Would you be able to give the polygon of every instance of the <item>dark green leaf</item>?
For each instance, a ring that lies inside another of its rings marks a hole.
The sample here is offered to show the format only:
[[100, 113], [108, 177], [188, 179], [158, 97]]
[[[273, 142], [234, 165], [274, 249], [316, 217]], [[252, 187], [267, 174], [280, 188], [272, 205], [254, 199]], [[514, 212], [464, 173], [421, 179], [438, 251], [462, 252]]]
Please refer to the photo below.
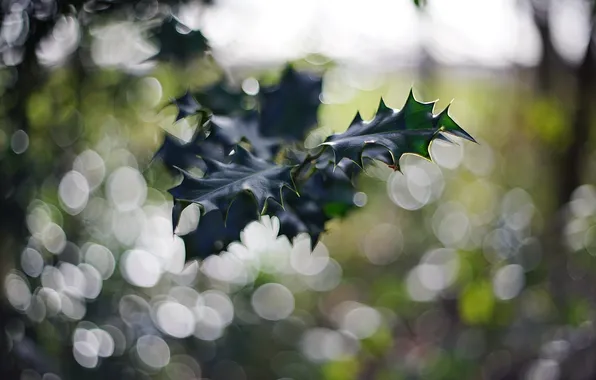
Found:
[[291, 239], [301, 233], [306, 233], [310, 235], [312, 248], [316, 245], [321, 233], [324, 232], [325, 224], [329, 219], [319, 204], [311, 197], [305, 193], [299, 197], [294, 194], [289, 194], [285, 197], [283, 208], [278, 205], [273, 206], [267, 210], [267, 214], [278, 217], [280, 221], [280, 234], [284, 235]]
[[[386, 106], [382, 99], [377, 112], [372, 121], [363, 121], [358, 113], [346, 132], [328, 137], [322, 145], [331, 148], [334, 154], [333, 162], [337, 165], [344, 159], [349, 159], [364, 168], [364, 158], [368, 157], [385, 162], [394, 168], [399, 170], [399, 160], [403, 154], [408, 153], [414, 154], [430, 159], [429, 148], [431, 141], [436, 138], [446, 139], [439, 134], [443, 132], [458, 136], [471, 141], [476, 141], [466, 132], [448, 115], [448, 107], [438, 115], [433, 115], [434, 102], [424, 103], [417, 101], [411, 92], [402, 110], [395, 110]], [[323, 155], [322, 159], [326, 159]]]
[[186, 170], [194, 167], [198, 167], [204, 171], [207, 169], [202, 157], [220, 161], [224, 161], [228, 152], [223, 144], [217, 138], [217, 132], [212, 131], [209, 136], [206, 135], [203, 128], [198, 128], [191, 141], [187, 143], [171, 135], [166, 133], [162, 145], [154, 155], [154, 159], [157, 158], [161, 159], [169, 170], [177, 172], [179, 168]]
[[194, 258], [205, 258], [212, 254], [218, 254], [232, 242], [240, 240], [240, 233], [246, 226], [250, 222], [258, 219], [254, 201], [249, 194], [240, 194], [231, 205], [228, 211], [227, 219], [224, 222], [224, 214], [217, 210], [212, 211], [200, 217], [198, 229], [182, 237], [187, 248], [187, 259]]
[[311, 238], [311, 243], [314, 248], [320, 235], [325, 229], [325, 223], [332, 218], [345, 216], [348, 211], [355, 207], [353, 199], [355, 193], [352, 182], [345, 172], [338, 168], [328, 167], [324, 170], [318, 171], [300, 188], [300, 197], [289, 193], [284, 199], [284, 208], [278, 207], [272, 207], [267, 210], [268, 214], [278, 216], [281, 225], [280, 233], [291, 239], [300, 233], [308, 233]]
[[248, 141], [251, 146], [251, 150], [257, 157], [265, 159], [270, 159], [275, 153], [280, 144], [280, 140], [276, 138], [270, 138], [262, 136], [259, 130], [258, 114], [253, 110], [242, 115], [234, 116], [213, 116], [211, 119], [211, 131], [216, 133], [217, 138], [224, 146], [229, 151], [242, 141]]
[[221, 80], [201, 90], [195, 94], [195, 97], [202, 106], [210, 110], [214, 115], [230, 115], [245, 111], [244, 104], [249, 97], [240, 89], [233, 88], [227, 85], [224, 80]]
[[279, 166], [258, 158], [240, 146], [236, 146], [231, 163], [223, 163], [208, 158], [204, 158], [207, 169], [205, 177], [197, 178], [182, 169], [183, 180], [180, 184], [169, 191], [175, 199], [197, 203], [202, 206], [204, 214], [216, 209], [226, 213], [230, 205], [237, 195], [244, 192], [250, 192], [256, 201], [259, 212], [263, 212], [269, 199], [282, 205], [283, 200], [281, 192], [284, 187], [294, 190], [290, 166]]
[[262, 89], [259, 95], [261, 110], [261, 131], [263, 135], [271, 137], [280, 137], [290, 141], [302, 141], [308, 132], [316, 123], [322, 85], [321, 77], [316, 77], [304, 72], [298, 72], [289, 67], [284, 72], [280, 81], [277, 86]]

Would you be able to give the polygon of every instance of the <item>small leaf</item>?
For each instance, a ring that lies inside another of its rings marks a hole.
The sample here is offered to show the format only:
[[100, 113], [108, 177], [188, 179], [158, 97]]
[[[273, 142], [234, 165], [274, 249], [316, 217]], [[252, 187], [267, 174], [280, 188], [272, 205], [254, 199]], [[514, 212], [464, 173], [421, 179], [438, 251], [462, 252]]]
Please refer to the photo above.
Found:
[[179, 185], [169, 190], [174, 199], [187, 201], [196, 203], [202, 206], [204, 214], [214, 210], [219, 210], [225, 214], [236, 196], [243, 192], [250, 192], [256, 201], [259, 212], [263, 212], [269, 199], [282, 205], [283, 201], [281, 191], [285, 187], [295, 191], [291, 175], [291, 167], [275, 165], [264, 160], [257, 158], [240, 146], [236, 146], [231, 163], [224, 163], [204, 158], [207, 169], [205, 177], [201, 178], [194, 177], [189, 173], [182, 170], [183, 180]]
[[364, 158], [368, 157], [382, 161], [399, 170], [399, 160], [404, 153], [411, 153], [430, 159], [429, 148], [431, 141], [436, 138], [442, 138], [440, 132], [449, 133], [474, 142], [474, 139], [458, 125], [448, 114], [448, 108], [436, 116], [432, 113], [435, 102], [423, 103], [416, 100], [411, 92], [402, 110], [394, 110], [386, 106], [382, 99], [379, 108], [373, 120], [367, 122], [361, 121], [357, 116], [346, 132], [328, 137], [322, 145], [330, 147], [334, 154], [333, 163], [337, 165], [344, 159], [349, 159], [364, 168]]
[[278, 85], [262, 89], [259, 95], [261, 107], [261, 131], [265, 136], [282, 138], [289, 141], [302, 141], [310, 130], [316, 125], [318, 108], [321, 104], [320, 97], [322, 86], [322, 81], [320, 77], [314, 77], [306, 73], [294, 71], [289, 65], [285, 70]]

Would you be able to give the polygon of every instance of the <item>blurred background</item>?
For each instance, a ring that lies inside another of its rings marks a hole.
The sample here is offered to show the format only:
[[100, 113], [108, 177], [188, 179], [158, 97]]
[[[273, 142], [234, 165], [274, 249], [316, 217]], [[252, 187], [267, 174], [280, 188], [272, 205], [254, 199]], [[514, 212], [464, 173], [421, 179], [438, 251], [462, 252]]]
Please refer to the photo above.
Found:
[[[586, 0], [429, 0], [419, 7], [411, 0], [305, 0], [119, 1], [3, 0], [0, 4], [0, 267], [2, 274], [0, 379], [161, 379], [262, 380], [461, 379], [596, 379], [596, 210], [594, 120], [595, 61], [593, 39], [593, 4]], [[432, 144], [433, 163], [411, 156], [402, 159], [403, 174], [377, 164], [361, 176], [354, 202], [362, 208], [331, 224], [312, 254], [304, 240], [280, 243], [274, 221], [250, 224], [236, 248], [263, 264], [248, 267], [226, 255], [187, 261], [183, 239], [172, 236], [170, 196], [165, 191], [176, 182], [159, 163], [149, 163], [167, 131], [185, 141], [191, 137], [194, 125], [185, 119], [175, 123], [176, 108], [165, 107], [172, 98], [222, 80], [230, 87], [254, 96], [262, 83], [274, 83], [285, 63], [322, 73], [323, 87], [317, 125], [305, 145], [331, 133], [345, 130], [357, 110], [371, 119], [382, 95], [389, 107], [401, 108], [411, 87], [420, 100], [438, 100], [438, 110], [452, 102], [451, 115], [480, 143]]]

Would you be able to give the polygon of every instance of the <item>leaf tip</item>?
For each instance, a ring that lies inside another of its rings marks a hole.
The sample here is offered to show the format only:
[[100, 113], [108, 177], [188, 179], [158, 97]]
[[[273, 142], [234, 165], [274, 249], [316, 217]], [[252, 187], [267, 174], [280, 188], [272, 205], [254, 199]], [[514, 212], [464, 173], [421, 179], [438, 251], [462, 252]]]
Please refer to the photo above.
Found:
[[382, 96], [380, 99], [379, 105], [377, 110], [377, 114], [382, 113], [392, 110], [385, 102], [385, 101]]

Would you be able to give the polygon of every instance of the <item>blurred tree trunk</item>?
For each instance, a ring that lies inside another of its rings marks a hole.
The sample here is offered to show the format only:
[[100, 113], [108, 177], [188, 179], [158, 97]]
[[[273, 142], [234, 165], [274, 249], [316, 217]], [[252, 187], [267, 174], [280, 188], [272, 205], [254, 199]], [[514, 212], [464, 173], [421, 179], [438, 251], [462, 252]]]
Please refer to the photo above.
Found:
[[560, 153], [552, 154], [552, 147], [547, 147], [552, 158], [554, 184], [553, 191], [553, 212], [545, 226], [543, 242], [545, 250], [545, 259], [548, 271], [550, 291], [561, 319], [568, 308], [569, 282], [567, 251], [564, 232], [566, 221], [566, 207], [574, 190], [582, 183], [583, 163], [586, 157], [585, 146], [589, 136], [590, 122], [590, 97], [594, 80], [594, 62], [593, 29], [591, 32], [589, 44], [582, 62], [579, 66], [573, 67], [561, 58], [553, 45], [548, 18], [550, 0], [532, 0], [534, 20], [540, 36], [543, 49], [542, 58], [537, 68], [536, 88], [539, 95], [565, 100], [564, 90], [557, 86], [556, 79], [569, 74], [575, 86], [573, 95], [572, 108], [569, 113], [569, 143]]
[[[0, 178], [0, 273], [2, 276], [0, 302], [0, 371], [2, 379], [19, 379], [20, 367], [12, 349], [14, 342], [9, 341], [7, 334], [7, 325], [13, 319], [22, 317], [11, 306], [5, 298], [4, 280], [6, 273], [13, 268], [19, 257], [27, 236], [26, 221], [26, 211], [29, 188], [29, 173], [30, 157], [26, 151], [18, 155], [10, 150], [0, 162], [0, 170], [3, 174]], [[35, 51], [39, 43], [53, 28], [53, 21], [33, 23], [27, 42], [24, 46], [22, 62], [13, 68], [16, 79], [3, 95], [2, 102], [5, 106], [5, 119], [8, 123], [7, 136], [9, 139], [15, 131], [21, 130], [29, 135], [30, 131], [27, 113], [27, 102], [30, 95], [40, 83], [42, 73]]]

